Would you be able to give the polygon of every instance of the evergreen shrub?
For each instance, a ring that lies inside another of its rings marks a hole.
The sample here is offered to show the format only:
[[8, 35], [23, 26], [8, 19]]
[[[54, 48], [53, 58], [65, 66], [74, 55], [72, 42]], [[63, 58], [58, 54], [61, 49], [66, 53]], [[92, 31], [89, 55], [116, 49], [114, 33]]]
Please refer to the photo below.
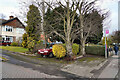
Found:
[[54, 46], [53, 44], [52, 52], [53, 50], [53, 55], [57, 57], [57, 58], [61, 58], [65, 56], [66, 54], [66, 50], [64, 46], [60, 44], [55, 44]]
[[11, 46], [18, 46], [18, 43], [17, 42], [13, 42], [12, 41]]

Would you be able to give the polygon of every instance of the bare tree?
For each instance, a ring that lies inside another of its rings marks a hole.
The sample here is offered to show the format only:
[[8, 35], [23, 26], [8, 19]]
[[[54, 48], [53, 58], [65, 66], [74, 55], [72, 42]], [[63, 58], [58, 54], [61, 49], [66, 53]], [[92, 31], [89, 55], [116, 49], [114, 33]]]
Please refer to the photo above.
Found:
[[4, 14], [0, 13], [0, 19], [5, 19], [6, 17]]
[[[64, 1], [64, 2], [59, 1], [55, 1], [58, 2], [56, 4], [59, 6], [63, 7], [66, 11], [64, 11], [64, 15], [63, 15], [57, 11], [55, 11], [57, 15], [58, 14], [59, 14], [61, 18], [64, 22], [64, 27], [63, 25], [64, 31], [64, 35], [58, 32], [60, 31], [55, 29], [51, 26], [53, 29], [53, 30], [51, 31], [63, 39], [66, 45], [67, 53], [68, 56], [71, 56], [73, 54], [72, 51], [72, 38], [71, 34], [73, 26], [75, 20], [76, 12], [78, 8], [79, 4], [79, 2], [75, 1], [71, 0], [73, 1], [65, 0]], [[55, 5], [55, 4], [53, 6], [51, 5], [47, 2], [46, 3], [50, 8], [54, 9]], [[63, 4], [64, 3], [66, 4]]]
[[[96, 15], [90, 15], [88, 20], [88, 16], [87, 18], [86, 15], [92, 13], [90, 12], [94, 11], [95, 7], [94, 7], [97, 0], [89, 1], [85, 0], [81, 0], [80, 2], [79, 9], [78, 7], [79, 12], [80, 26], [80, 36], [81, 50], [82, 55], [83, 55], [87, 54], [85, 52], [85, 44], [87, 37], [91, 34], [95, 33], [95, 31], [99, 31], [99, 27], [98, 29], [96, 28], [95, 30], [95, 27], [94, 28], [94, 29], [91, 27], [95, 26], [96, 26], [97, 28], [97, 26], [101, 25], [100, 22], [101, 20], [96, 19], [95, 16]], [[103, 19], [104, 21], [104, 18]]]

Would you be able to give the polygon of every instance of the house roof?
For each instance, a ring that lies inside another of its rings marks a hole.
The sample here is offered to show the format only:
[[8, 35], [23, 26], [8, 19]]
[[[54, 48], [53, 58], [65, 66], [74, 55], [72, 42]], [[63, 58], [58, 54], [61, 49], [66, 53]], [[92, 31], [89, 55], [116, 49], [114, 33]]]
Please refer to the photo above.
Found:
[[14, 21], [12, 20], [16, 20], [20, 22], [20, 25], [21, 23], [24, 28], [25, 28], [24, 24], [16, 17], [8, 20], [6, 20], [2, 21], [2, 25], [6, 25], [8, 23]]

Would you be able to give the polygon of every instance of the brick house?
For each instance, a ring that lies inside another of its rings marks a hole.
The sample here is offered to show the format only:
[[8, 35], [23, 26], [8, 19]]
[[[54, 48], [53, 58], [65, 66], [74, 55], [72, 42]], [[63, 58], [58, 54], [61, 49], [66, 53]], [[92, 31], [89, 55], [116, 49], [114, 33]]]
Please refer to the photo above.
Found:
[[21, 43], [22, 37], [22, 36], [25, 32], [25, 27], [20, 20], [16, 17], [15, 18], [12, 16], [8, 17], [11, 19], [8, 20], [0, 19], [0, 37], [2, 37], [2, 40], [6, 40], [12, 42], [20, 41]]

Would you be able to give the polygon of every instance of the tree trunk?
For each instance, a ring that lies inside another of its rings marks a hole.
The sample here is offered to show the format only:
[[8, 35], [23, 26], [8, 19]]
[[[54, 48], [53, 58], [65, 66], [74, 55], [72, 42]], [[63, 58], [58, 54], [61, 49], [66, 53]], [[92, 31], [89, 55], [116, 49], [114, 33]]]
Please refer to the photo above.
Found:
[[70, 41], [67, 41], [66, 44], [67, 56], [70, 57], [71, 57], [73, 53], [72, 52], [72, 46]]
[[83, 56], [86, 54], [85, 51], [85, 40], [81, 40], [81, 52]]
[[80, 49], [82, 49], [80, 51], [83, 56], [85, 55], [85, 45], [84, 32], [84, 27], [83, 20], [83, 16], [84, 15], [80, 14], [80, 23], [81, 21], [80, 25], [81, 23], [81, 28], [80, 39], [81, 45]]

